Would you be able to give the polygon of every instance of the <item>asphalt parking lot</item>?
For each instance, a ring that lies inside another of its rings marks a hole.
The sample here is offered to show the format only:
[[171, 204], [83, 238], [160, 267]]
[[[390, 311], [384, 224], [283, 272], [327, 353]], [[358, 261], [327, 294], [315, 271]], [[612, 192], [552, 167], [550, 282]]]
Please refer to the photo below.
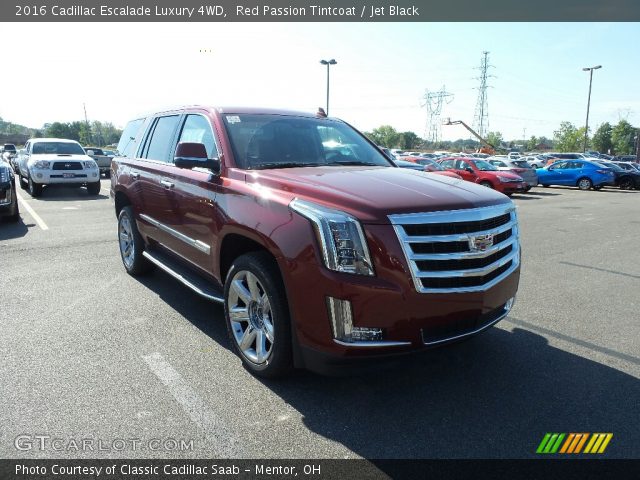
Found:
[[[302, 372], [282, 381], [261, 381], [248, 374], [230, 349], [220, 306], [205, 301], [160, 271], [140, 280], [128, 276], [121, 265], [116, 238], [116, 221], [108, 194], [106, 179], [99, 197], [89, 197], [84, 189], [59, 188], [48, 190], [37, 200], [20, 190], [22, 223], [0, 223], [0, 265], [2, 288], [0, 360], [0, 458], [149, 458], [153, 457], [188, 458], [533, 458], [545, 432], [612, 432], [614, 436], [604, 456], [608, 458], [640, 458], [639, 400], [640, 386], [640, 191], [605, 190], [584, 192], [571, 188], [535, 188], [530, 194], [513, 196], [519, 213], [523, 259], [520, 291], [512, 314], [493, 329], [467, 342], [414, 357], [402, 368], [355, 377], [330, 378]], [[84, 439], [95, 441], [92, 449], [69, 446]]]

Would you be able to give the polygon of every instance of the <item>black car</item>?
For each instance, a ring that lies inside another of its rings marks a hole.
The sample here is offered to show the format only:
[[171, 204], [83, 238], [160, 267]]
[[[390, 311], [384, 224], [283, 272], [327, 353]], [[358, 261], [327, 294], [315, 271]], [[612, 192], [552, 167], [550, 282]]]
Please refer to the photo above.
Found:
[[0, 161], [0, 219], [6, 217], [11, 221], [15, 222], [19, 220], [19, 210], [18, 201], [16, 193], [15, 178], [12, 168], [7, 162]]
[[626, 170], [614, 162], [604, 161], [592, 162], [609, 168], [613, 170], [615, 175], [615, 185], [622, 189], [628, 190], [631, 189], [640, 189], [640, 172], [636, 171]]

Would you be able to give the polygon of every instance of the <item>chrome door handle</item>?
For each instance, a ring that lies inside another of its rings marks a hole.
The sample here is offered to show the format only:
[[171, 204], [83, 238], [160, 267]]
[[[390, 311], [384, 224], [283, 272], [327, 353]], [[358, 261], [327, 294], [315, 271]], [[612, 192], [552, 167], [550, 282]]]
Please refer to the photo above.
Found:
[[170, 189], [174, 187], [174, 183], [168, 182], [170, 181], [162, 180], [160, 182], [165, 188]]

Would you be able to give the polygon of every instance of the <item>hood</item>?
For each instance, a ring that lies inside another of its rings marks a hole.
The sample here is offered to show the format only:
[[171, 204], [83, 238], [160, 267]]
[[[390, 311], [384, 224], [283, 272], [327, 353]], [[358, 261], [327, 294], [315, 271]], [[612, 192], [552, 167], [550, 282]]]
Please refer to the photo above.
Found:
[[262, 188], [268, 188], [287, 193], [292, 198], [297, 197], [347, 212], [365, 223], [389, 223], [387, 216], [392, 214], [426, 212], [475, 208], [511, 202], [507, 197], [496, 191], [459, 179], [401, 168], [377, 167], [313, 167], [301, 168], [259, 170], [248, 173], [246, 178], [248, 182], [260, 184]]

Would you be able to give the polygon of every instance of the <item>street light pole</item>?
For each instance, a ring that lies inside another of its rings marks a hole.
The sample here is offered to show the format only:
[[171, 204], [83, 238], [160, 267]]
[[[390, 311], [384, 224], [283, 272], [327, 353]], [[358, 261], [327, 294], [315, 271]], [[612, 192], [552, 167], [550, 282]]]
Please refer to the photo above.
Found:
[[585, 131], [583, 149], [583, 153], [585, 153], [587, 148], [588, 126], [589, 119], [590, 101], [592, 85], [593, 72], [594, 70], [602, 68], [602, 65], [591, 67], [586, 67], [581, 70], [590, 72], [590, 78], [588, 98], [587, 110], [585, 126]]
[[321, 60], [320, 63], [327, 66], [327, 71], [326, 92], [326, 111], [327, 117], [329, 114], [329, 94], [330, 76], [329, 70], [331, 65], [333, 65], [337, 64], [337, 62], [334, 58], [330, 60]]

